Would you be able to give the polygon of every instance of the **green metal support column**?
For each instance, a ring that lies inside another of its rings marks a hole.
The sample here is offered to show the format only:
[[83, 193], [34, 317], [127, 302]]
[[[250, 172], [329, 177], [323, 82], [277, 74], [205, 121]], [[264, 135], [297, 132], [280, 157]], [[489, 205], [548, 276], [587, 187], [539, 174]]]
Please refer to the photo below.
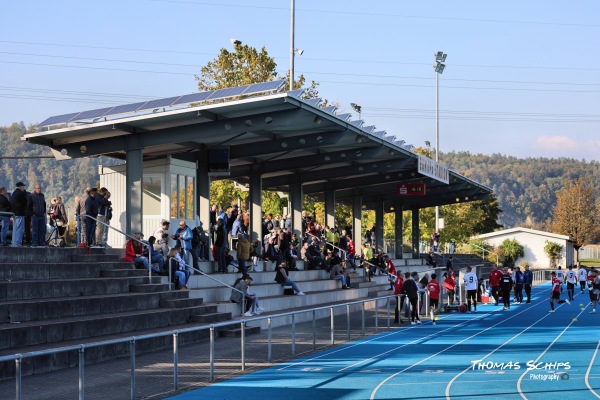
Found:
[[127, 135], [126, 146], [126, 172], [125, 215], [126, 233], [133, 234], [134, 232], [143, 231], [143, 206], [142, 202], [143, 164], [143, 152], [141, 136], [138, 134]]
[[403, 259], [403, 246], [402, 248], [403, 242], [403, 203], [397, 200], [394, 204], [395, 220], [395, 259]]
[[419, 218], [420, 220], [419, 213], [419, 209], [415, 206], [412, 210], [412, 259], [418, 259], [420, 255], [420, 241]]

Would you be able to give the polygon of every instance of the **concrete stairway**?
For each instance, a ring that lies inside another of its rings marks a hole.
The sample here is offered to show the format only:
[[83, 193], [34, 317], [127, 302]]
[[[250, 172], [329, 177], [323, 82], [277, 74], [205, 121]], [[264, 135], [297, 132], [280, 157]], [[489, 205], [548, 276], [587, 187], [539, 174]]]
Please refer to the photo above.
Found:
[[[103, 249], [92, 249], [91, 255], [84, 249], [20, 248], [1, 248], [0, 257], [0, 355], [7, 355], [144, 334], [162, 330], [189, 327], [191, 323], [210, 323], [231, 319], [231, 314], [218, 312], [214, 305], [205, 305], [201, 297], [190, 297], [188, 291], [170, 291], [166, 277], [153, 277], [150, 283], [146, 270], [136, 270], [131, 263], [118, 262], [118, 256], [103, 253]], [[23, 374], [40, 373], [71, 366], [75, 363], [77, 357], [67, 352], [53, 357], [50, 363], [46, 357], [26, 360], [23, 364]], [[86, 362], [90, 363], [126, 355], [129, 351], [128, 346], [112, 345], [94, 351], [86, 352]], [[140, 353], [162, 349], [170, 345], [171, 338], [167, 337], [161, 340], [154, 340], [137, 346]], [[0, 364], [0, 378], [12, 377], [14, 371], [14, 363]], [[199, 332], [183, 335], [181, 343], [206, 339]]]

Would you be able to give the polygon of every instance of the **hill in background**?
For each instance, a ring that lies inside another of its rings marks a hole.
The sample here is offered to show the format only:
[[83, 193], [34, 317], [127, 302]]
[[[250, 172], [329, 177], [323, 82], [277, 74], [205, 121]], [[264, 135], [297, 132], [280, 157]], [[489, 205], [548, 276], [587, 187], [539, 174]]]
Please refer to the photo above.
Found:
[[[600, 166], [599, 162], [561, 158], [532, 158], [520, 159], [515, 157], [496, 154], [490, 156], [481, 154], [474, 155], [467, 152], [442, 153], [440, 160], [453, 170], [491, 188], [498, 198], [500, 206], [504, 211], [500, 216], [500, 223], [507, 228], [524, 225], [540, 229], [551, 219], [553, 207], [556, 203], [556, 192], [562, 188], [564, 181], [584, 177], [591, 177], [598, 197], [600, 193]], [[47, 199], [61, 195], [66, 205], [72, 206], [75, 196], [80, 195], [86, 186], [95, 186], [99, 184], [98, 165], [119, 165], [122, 161], [103, 157], [78, 159], [58, 162], [52, 158], [44, 159], [36, 158], [42, 156], [52, 156], [48, 148], [27, 143], [19, 139], [24, 133], [36, 131], [34, 125], [27, 127], [23, 122], [0, 128], [0, 186], [6, 186], [10, 193], [14, 191], [16, 181], [23, 181], [31, 192], [34, 183], [41, 183]]]

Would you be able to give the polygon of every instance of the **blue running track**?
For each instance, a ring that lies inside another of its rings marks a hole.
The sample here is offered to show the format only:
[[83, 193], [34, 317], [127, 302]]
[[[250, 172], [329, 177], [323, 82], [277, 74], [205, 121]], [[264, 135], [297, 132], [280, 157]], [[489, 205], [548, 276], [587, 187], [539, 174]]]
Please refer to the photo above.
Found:
[[391, 331], [290, 361], [273, 367], [169, 398], [183, 400], [202, 399], [249, 400], [392, 399], [465, 399], [486, 398], [490, 399], [571, 400], [600, 399], [600, 314], [588, 314], [591, 309], [588, 293], [582, 294], [577, 289], [574, 303], [557, 305], [555, 313], [549, 313], [549, 283], [534, 288], [532, 304], [512, 305], [509, 310], [503, 311], [501, 306], [479, 305], [477, 313], [441, 315], [435, 326], [429, 321], [420, 326], [402, 326]]

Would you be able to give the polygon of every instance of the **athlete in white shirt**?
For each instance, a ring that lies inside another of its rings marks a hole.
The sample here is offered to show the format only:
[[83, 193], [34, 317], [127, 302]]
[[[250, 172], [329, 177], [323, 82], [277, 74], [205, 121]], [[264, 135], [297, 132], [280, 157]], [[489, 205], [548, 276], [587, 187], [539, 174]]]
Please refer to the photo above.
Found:
[[472, 269], [469, 265], [466, 269], [467, 272], [464, 274], [464, 278], [465, 288], [467, 292], [467, 309], [470, 314], [471, 310], [471, 299], [473, 300], [474, 310], [476, 312], [477, 298], [478, 279], [476, 274], [472, 272]]
[[568, 297], [570, 301], [574, 301], [574, 290], [576, 282], [576, 274], [574, 270], [573, 272], [572, 265], [569, 265], [567, 270], [565, 274], [565, 279], [567, 283], [567, 287]]
[[588, 273], [586, 269], [582, 267], [579, 267], [578, 272], [579, 281], [581, 289], [581, 293], [584, 293], [585, 288], [588, 276]]

